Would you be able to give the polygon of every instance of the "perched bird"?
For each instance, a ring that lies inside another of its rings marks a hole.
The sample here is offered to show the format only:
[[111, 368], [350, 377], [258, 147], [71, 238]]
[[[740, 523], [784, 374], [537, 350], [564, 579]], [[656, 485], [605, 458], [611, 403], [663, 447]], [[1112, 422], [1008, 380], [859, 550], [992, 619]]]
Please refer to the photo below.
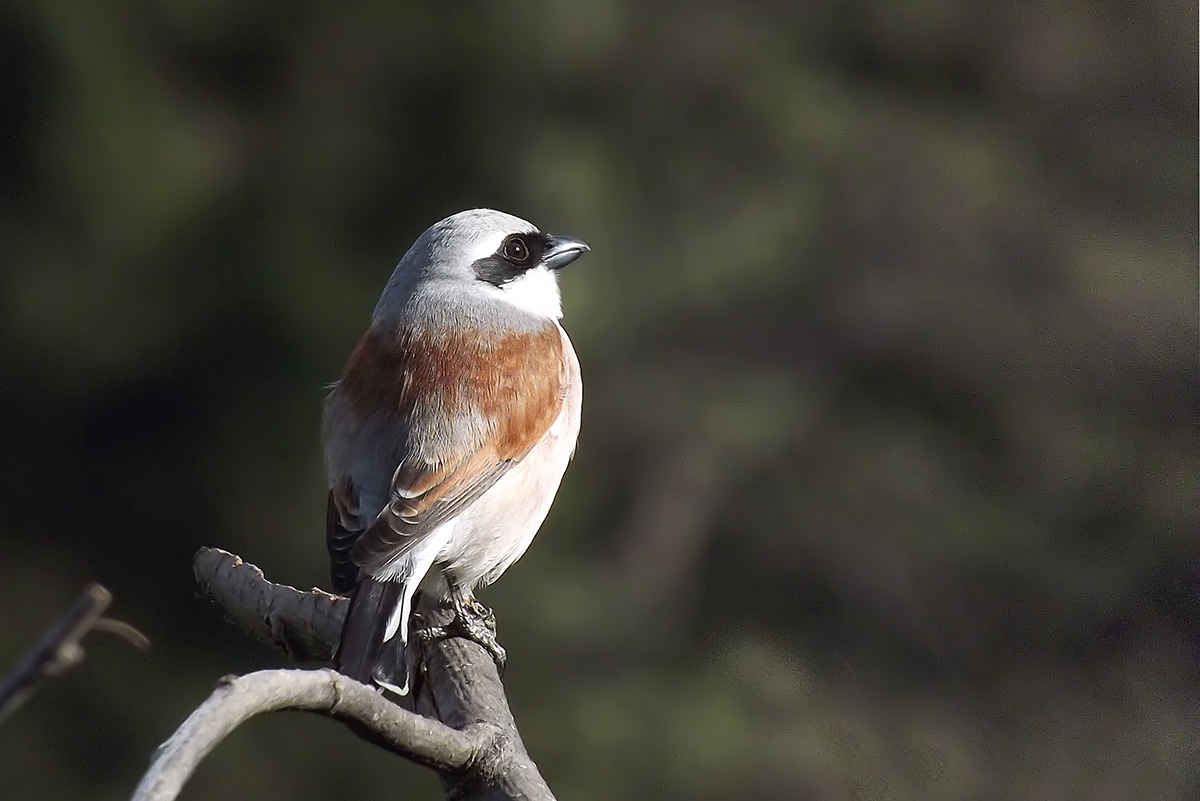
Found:
[[556, 272], [590, 249], [579, 239], [545, 234], [526, 221], [498, 211], [479, 209], [454, 214], [427, 229], [404, 255], [385, 286], [368, 326], [325, 403], [323, 445], [329, 486], [327, 532], [333, 590], [353, 594], [334, 664], [344, 674], [406, 695], [410, 671], [405, 659], [414, 594], [419, 588], [452, 601], [457, 632], [482, 642], [502, 664], [503, 652], [494, 640], [494, 619], [474, 601], [473, 587], [494, 581], [525, 552], [547, 514], [575, 447], [580, 426], [582, 383], [578, 358], [560, 322], [562, 311]]

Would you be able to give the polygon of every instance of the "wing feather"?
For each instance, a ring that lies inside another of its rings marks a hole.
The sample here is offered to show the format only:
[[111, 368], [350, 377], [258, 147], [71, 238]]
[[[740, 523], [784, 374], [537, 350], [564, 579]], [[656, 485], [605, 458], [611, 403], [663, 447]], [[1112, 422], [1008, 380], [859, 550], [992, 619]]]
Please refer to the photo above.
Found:
[[392, 472], [389, 501], [354, 543], [349, 555], [355, 564], [372, 576], [480, 497], [531, 450], [557, 418], [563, 402], [567, 377], [561, 334], [553, 321], [536, 330], [484, 336], [476, 330], [451, 335], [395, 326], [372, 328], [359, 344], [330, 399], [330, 410], [336, 406], [357, 421], [383, 419], [385, 426], [345, 425], [343, 436], [369, 438], [384, 430], [396, 439], [394, 443], [352, 442], [343, 449], [370, 449], [379, 454], [394, 454], [395, 463], [378, 467]]
[[352, 561], [351, 552], [362, 531], [346, 528], [339, 510], [335, 491], [331, 490], [328, 496], [326, 526], [326, 540], [330, 563], [331, 588], [335, 593], [346, 594], [353, 590], [358, 576], [358, 566]]

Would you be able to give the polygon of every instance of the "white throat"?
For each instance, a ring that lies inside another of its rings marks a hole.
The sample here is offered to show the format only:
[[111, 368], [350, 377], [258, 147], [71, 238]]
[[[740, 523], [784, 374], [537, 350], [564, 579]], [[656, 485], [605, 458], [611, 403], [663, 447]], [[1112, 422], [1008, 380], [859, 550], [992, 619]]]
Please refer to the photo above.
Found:
[[518, 308], [536, 315], [556, 320], [562, 317], [561, 297], [555, 274], [544, 267], [541, 266], [528, 270], [518, 277], [496, 288], [495, 291], [498, 297]]

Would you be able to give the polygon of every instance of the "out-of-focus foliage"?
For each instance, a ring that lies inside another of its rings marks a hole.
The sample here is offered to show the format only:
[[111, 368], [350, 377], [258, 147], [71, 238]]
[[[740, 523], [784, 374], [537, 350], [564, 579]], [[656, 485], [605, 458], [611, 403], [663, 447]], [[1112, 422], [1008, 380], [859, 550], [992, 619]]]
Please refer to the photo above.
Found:
[[[203, 543], [228, 547], [299, 587], [325, 581], [318, 425], [322, 386], [339, 372], [392, 265], [423, 227], [457, 209], [488, 204], [589, 240], [594, 252], [563, 274], [567, 318], [587, 379], [584, 436], [554, 511], [531, 552], [482, 598], [496, 607], [511, 658], [507, 685], [530, 749], [562, 799], [1175, 799], [1200, 793], [1200, 557], [1197, 341], [1197, 6], [1180, 2], [877, 2], [237, 3], [13, 1], [0, 8], [0, 470], [0, 670], [92, 578], [114, 590], [117, 611], [156, 640], [147, 657], [96, 637], [85, 666], [48, 686], [0, 731], [0, 798], [123, 799], [155, 747], [223, 674], [281, 662], [221, 625], [192, 595], [189, 557]], [[370, 749], [330, 722], [278, 715], [243, 728], [201, 768], [187, 799], [431, 798], [440, 792], [430, 775]]]

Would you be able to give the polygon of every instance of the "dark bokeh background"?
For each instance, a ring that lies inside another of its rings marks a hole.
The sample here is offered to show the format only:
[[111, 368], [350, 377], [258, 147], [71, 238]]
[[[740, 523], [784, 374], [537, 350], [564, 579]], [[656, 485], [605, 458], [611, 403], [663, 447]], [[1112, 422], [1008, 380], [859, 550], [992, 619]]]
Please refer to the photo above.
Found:
[[[0, 6], [0, 671], [93, 578], [115, 591], [117, 612], [155, 639], [147, 656], [97, 635], [84, 666], [48, 686], [0, 730], [0, 799], [124, 799], [152, 751], [224, 674], [282, 663], [217, 621], [192, 594], [189, 557], [201, 544], [231, 548], [286, 583], [309, 587], [325, 579], [318, 426], [322, 387], [340, 371], [394, 262], [425, 226], [460, 208], [490, 205], [589, 240], [594, 252], [563, 275], [567, 321], [585, 369], [587, 409], [578, 456], [537, 544], [482, 600], [496, 608], [511, 658], [507, 687], [530, 749], [562, 799], [1184, 799], [1200, 794], [1200, 475], [1197, 301], [1197, 22], [1194, 2], [879, 2], [239, 3], [16, 1]], [[207, 761], [184, 797], [275, 800], [438, 797], [430, 775], [370, 749], [330, 721], [279, 715], [242, 728]]]

